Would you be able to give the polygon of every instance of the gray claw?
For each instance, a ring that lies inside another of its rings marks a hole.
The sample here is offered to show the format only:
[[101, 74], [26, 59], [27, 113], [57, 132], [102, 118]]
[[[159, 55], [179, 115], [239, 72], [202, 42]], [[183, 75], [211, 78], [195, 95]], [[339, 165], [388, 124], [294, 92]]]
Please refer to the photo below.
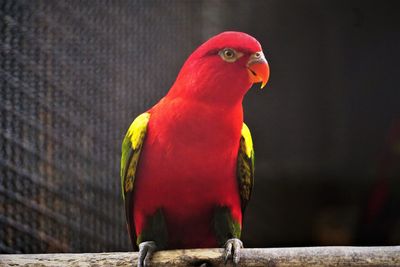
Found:
[[139, 244], [139, 251], [138, 262], [137, 266], [140, 267], [145, 267], [149, 266], [149, 262], [154, 251], [156, 251], [157, 247], [155, 242], [153, 241], [146, 241]]
[[225, 259], [225, 264], [227, 263], [230, 258], [231, 258], [234, 265], [236, 265], [239, 263], [240, 257], [240, 248], [243, 248], [243, 244], [241, 240], [236, 238], [232, 238], [232, 239], [227, 240], [225, 244], [225, 253], [224, 251]]

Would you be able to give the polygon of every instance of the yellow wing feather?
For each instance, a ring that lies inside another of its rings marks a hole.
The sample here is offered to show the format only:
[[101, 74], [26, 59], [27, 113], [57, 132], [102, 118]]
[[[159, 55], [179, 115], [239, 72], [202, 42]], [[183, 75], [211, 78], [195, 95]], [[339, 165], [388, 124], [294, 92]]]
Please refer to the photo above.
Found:
[[133, 188], [134, 177], [136, 172], [136, 168], [139, 158], [141, 150], [147, 130], [147, 126], [150, 118], [150, 113], [143, 113], [136, 118], [129, 127], [125, 137], [122, 144], [121, 169], [121, 185], [122, 189], [123, 197], [125, 197], [125, 193], [132, 190]]
[[244, 122], [242, 127], [241, 134], [241, 135], [244, 140], [245, 144], [245, 149], [246, 155], [250, 158], [252, 157], [254, 152], [253, 149], [253, 144], [251, 135], [250, 131], [248, 127]]

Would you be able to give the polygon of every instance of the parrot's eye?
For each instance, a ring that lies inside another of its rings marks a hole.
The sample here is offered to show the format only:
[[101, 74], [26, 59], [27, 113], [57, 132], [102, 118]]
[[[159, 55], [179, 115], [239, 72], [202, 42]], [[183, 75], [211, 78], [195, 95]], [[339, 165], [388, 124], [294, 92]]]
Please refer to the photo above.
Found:
[[237, 52], [234, 50], [230, 48], [226, 48], [222, 50], [219, 53], [220, 56], [224, 61], [229, 62], [231, 63], [236, 61], [242, 54], [242, 53]]
[[234, 51], [230, 50], [231, 49], [227, 49], [225, 50], [224, 51], [224, 57], [227, 58], [234, 58], [235, 54]]

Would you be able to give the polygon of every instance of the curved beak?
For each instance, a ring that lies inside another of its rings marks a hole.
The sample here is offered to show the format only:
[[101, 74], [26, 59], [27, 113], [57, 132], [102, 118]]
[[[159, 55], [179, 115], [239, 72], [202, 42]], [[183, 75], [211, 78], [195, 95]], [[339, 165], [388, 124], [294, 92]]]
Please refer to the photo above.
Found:
[[264, 54], [261, 52], [257, 52], [251, 56], [247, 64], [247, 66], [249, 77], [250, 82], [254, 83], [258, 83], [261, 82], [261, 89], [265, 86], [268, 81], [270, 73], [269, 66], [267, 61], [265, 58]]

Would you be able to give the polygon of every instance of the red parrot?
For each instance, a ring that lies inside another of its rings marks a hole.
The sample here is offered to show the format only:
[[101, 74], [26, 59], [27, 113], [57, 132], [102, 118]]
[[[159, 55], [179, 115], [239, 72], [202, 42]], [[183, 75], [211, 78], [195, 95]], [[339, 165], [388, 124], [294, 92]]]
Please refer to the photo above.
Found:
[[258, 41], [248, 34], [230, 31], [219, 34], [211, 38], [195, 50], [185, 62], [169, 92], [158, 103], [135, 119], [129, 128], [122, 144], [121, 171], [121, 183], [125, 206], [128, 231], [134, 248], [139, 248], [138, 266], [147, 265], [152, 253], [158, 249], [200, 248], [225, 246], [225, 261], [231, 259], [234, 263], [238, 263], [240, 248], [244, 246], [240, 240], [243, 213], [252, 190], [254, 170], [254, 154], [250, 131], [243, 122], [242, 99], [253, 83], [262, 83], [261, 88], [267, 83], [269, 76], [269, 67]]

